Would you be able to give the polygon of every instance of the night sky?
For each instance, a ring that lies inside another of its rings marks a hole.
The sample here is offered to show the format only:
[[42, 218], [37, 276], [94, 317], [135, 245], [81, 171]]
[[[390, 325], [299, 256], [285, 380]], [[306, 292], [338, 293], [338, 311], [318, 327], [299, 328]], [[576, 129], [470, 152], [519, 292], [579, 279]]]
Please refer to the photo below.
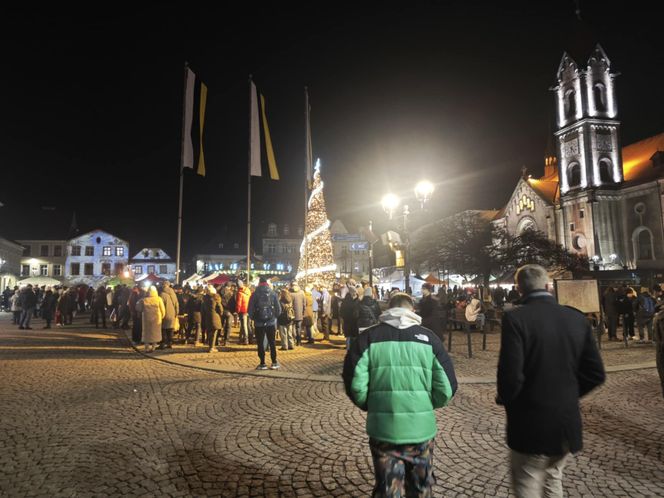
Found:
[[240, 7], [225, 3], [217, 10], [189, 5], [125, 8], [107, 3], [107, 11], [17, 10], [2, 13], [3, 76], [0, 86], [0, 160], [2, 175], [0, 182], [0, 226], [11, 236], [12, 224], [22, 223], [20, 217], [7, 217], [8, 210], [47, 205], [65, 213], [75, 210], [81, 228], [100, 227], [130, 240], [132, 253], [147, 245], [163, 247], [175, 256], [176, 227], [182, 119], [183, 66], [185, 59], [209, 88], [205, 150], [208, 174], [205, 179], [185, 171], [184, 249], [189, 255], [222, 229], [245, 238], [248, 129], [248, 74], [267, 99], [267, 111], [282, 181], [255, 180], [253, 223], [258, 227], [269, 220], [299, 224], [303, 219], [304, 121], [303, 87], [309, 86], [314, 154], [322, 159], [330, 219], [341, 218], [351, 229], [373, 218], [380, 232], [389, 227], [377, 203], [387, 190], [408, 194], [418, 178], [427, 178], [439, 185], [428, 213], [413, 215], [413, 224], [468, 208], [500, 208], [508, 199], [524, 164], [536, 177], [543, 171], [543, 157], [554, 109], [551, 87], [564, 49], [584, 64], [594, 43], [600, 41], [620, 76], [617, 81], [618, 107], [624, 145], [664, 131], [664, 45], [659, 18], [650, 3], [624, 2], [620, 8], [603, 1], [580, 1], [582, 21], [577, 20], [574, 0], [553, 2], [407, 2], [358, 6], [336, 2], [287, 9], [281, 5]]

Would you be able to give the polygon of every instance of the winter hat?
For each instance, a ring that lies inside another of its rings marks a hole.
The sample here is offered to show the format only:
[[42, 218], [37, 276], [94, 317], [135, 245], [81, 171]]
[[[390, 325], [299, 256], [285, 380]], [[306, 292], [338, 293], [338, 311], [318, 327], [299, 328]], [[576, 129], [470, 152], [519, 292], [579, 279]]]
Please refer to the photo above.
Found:
[[366, 297], [373, 297], [373, 293], [371, 288], [370, 287], [366, 287], [364, 290], [363, 296]]
[[155, 286], [151, 286], [148, 291], [148, 295], [151, 297], [156, 297], [159, 295]]

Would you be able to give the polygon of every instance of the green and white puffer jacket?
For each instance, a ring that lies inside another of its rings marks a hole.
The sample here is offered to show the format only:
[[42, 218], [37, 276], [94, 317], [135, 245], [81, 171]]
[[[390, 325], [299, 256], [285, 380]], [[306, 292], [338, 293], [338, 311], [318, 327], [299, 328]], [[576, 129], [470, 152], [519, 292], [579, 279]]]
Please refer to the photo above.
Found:
[[456, 392], [457, 382], [452, 362], [439, 338], [430, 330], [420, 326], [421, 318], [411, 311], [401, 308], [392, 308], [380, 315], [380, 323], [363, 331], [354, 341], [344, 360], [343, 378], [347, 395], [359, 408], [368, 412], [366, 426], [368, 435], [377, 440], [394, 444], [412, 444], [424, 442], [434, 437], [437, 431], [434, 409], [445, 406]]

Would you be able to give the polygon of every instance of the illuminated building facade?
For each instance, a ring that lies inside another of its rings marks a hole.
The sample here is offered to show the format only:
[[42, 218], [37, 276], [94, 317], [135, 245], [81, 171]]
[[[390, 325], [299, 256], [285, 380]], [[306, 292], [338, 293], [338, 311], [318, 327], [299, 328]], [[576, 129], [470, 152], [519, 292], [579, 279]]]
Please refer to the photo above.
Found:
[[571, 251], [588, 256], [592, 265], [601, 269], [632, 268], [664, 268], [664, 133], [621, 148], [614, 81], [616, 73], [612, 72], [610, 61], [601, 46], [597, 45], [585, 65], [581, 67], [568, 54], [564, 54], [557, 73], [557, 84], [554, 88], [558, 129], [554, 132], [555, 150], [550, 146], [545, 155], [545, 174], [538, 180], [523, 173], [509, 201], [494, 221], [515, 235], [528, 228], [539, 230]]

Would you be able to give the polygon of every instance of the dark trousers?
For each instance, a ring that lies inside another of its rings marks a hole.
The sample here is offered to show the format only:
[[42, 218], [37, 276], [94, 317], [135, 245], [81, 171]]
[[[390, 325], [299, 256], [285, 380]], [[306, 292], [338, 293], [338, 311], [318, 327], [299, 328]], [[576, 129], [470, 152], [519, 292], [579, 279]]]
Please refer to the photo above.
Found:
[[46, 322], [46, 327], [44, 328], [51, 328], [52, 319], [52, 315], [47, 315], [49, 316], [42, 317], [44, 318]]
[[142, 317], [140, 313], [132, 313], [132, 341], [135, 343], [140, 343], [142, 336]]
[[300, 346], [301, 342], [302, 320], [296, 320], [292, 323], [294, 324], [294, 329], [293, 329], [295, 341], [296, 345]]
[[[93, 311], [93, 317], [96, 329], [97, 328], [99, 327], [99, 320], [101, 317], [103, 327], [106, 328], [106, 321], [105, 310], [95, 308]], [[140, 337], [139, 335], [139, 340], [134, 342], [140, 342]]]
[[65, 325], [74, 323], [73, 322], [73, 311], [67, 311], [69, 312], [65, 313]]
[[390, 497], [394, 496], [415, 497], [432, 497], [432, 486], [436, 483], [433, 474], [433, 461], [434, 439], [422, 443], [414, 444], [396, 445], [379, 441], [371, 438], [370, 445], [374, 466], [374, 471], [376, 483], [371, 497]]
[[214, 348], [218, 345], [216, 343], [218, 342], [217, 339], [219, 335], [219, 330], [215, 330], [208, 333], [208, 345], [210, 348]]
[[228, 342], [229, 333], [230, 335], [231, 325], [233, 320], [233, 316], [229, 311], [225, 311], [222, 316], [223, 339], [224, 343]]
[[12, 323], [16, 325], [18, 325], [20, 324], [22, 311], [13, 311], [13, 318]]
[[171, 329], [162, 329], [162, 340], [160, 344], [161, 349], [162, 348], [171, 348], [172, 346], [174, 329], [170, 328]]
[[275, 342], [275, 335], [276, 329], [275, 325], [270, 325], [268, 326], [255, 328], [259, 359], [261, 364], [265, 364], [265, 344], [264, 340], [266, 336], [269, 347], [272, 364], [277, 363], [277, 354]]
[[617, 333], [618, 315], [605, 315], [606, 325], [607, 323], [608, 335], [609, 339], [613, 339], [617, 338]]
[[634, 324], [635, 318], [633, 314], [623, 314], [623, 336], [629, 335], [629, 337], [635, 337]]

